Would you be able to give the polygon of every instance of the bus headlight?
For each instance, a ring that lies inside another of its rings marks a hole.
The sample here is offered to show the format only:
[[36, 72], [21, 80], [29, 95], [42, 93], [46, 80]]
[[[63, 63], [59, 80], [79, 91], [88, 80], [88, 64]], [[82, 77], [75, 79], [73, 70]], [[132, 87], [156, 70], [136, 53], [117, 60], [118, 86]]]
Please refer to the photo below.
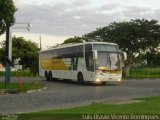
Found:
[[97, 77], [96, 82], [100, 82], [100, 78], [99, 80]]
[[103, 75], [103, 72], [101, 71], [96, 71], [95, 74], [99, 75]]

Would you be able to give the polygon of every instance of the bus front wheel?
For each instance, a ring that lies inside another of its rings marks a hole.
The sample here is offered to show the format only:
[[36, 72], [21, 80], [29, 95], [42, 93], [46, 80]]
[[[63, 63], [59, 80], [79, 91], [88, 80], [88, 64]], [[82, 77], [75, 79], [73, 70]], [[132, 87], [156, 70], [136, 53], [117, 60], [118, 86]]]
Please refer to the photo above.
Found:
[[84, 80], [83, 75], [80, 71], [80, 74], [79, 72], [77, 78], [78, 80], [79, 85], [80, 84], [84, 84]]

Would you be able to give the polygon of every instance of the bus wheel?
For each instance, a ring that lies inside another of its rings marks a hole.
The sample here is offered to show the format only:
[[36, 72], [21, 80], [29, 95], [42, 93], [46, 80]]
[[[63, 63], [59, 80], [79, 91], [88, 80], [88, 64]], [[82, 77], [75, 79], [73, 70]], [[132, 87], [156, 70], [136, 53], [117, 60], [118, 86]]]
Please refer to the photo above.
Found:
[[106, 82], [103, 82], [100, 84], [105, 85], [106, 85]]
[[45, 71], [45, 75], [46, 81], [49, 81], [49, 75], [47, 71]]
[[79, 85], [80, 84], [84, 84], [84, 80], [83, 75], [80, 71], [80, 74], [79, 72], [77, 78], [78, 80]]
[[48, 78], [50, 82], [52, 79], [52, 72], [50, 70]]

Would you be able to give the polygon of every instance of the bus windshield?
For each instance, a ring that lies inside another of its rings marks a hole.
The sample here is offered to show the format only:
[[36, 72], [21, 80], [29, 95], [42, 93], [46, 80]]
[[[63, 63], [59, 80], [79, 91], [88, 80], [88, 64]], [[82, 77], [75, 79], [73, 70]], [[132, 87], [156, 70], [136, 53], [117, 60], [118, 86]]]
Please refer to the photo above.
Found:
[[93, 46], [93, 50], [97, 50], [98, 54], [98, 58], [96, 64], [96, 69], [104, 71], [113, 70], [120, 70], [120, 61], [119, 52], [118, 52], [119, 50], [117, 45], [113, 45], [101, 44], [94, 44]]
[[98, 52], [98, 58], [97, 62], [96, 69], [104, 71], [113, 70], [120, 70], [120, 66], [119, 53], [115, 53], [105, 52]]

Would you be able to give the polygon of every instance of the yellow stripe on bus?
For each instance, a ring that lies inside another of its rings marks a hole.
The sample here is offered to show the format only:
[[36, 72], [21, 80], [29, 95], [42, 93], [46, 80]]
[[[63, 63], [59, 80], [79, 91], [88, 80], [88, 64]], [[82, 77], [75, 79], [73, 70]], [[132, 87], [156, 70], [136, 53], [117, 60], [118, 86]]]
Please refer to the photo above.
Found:
[[43, 69], [52, 70], [69, 70], [69, 65], [68, 67], [66, 63], [65, 65], [65, 62], [61, 59], [44, 59], [40, 61], [41, 66]]

